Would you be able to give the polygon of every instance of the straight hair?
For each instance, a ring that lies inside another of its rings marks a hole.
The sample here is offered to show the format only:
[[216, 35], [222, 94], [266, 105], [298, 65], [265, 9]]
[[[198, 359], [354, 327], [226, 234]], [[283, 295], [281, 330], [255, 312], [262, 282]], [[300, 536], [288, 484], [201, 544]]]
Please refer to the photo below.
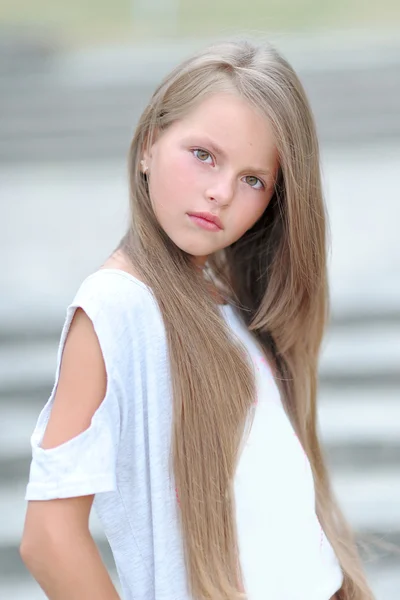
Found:
[[288, 62], [270, 45], [241, 40], [215, 44], [189, 58], [171, 72], [156, 89], [136, 128], [129, 155], [131, 223], [120, 246], [157, 300], [164, 321], [169, 351], [173, 400], [171, 466], [179, 499], [179, 510], [189, 587], [194, 600], [237, 600], [244, 597], [236, 526], [233, 483], [243, 437], [250, 428], [254, 409], [255, 387], [254, 374], [243, 347], [232, 335], [207, 287], [207, 277], [194, 267], [190, 257], [172, 242], [158, 224], [152, 206], [147, 178], [141, 173], [140, 160], [154, 139], [208, 96], [222, 92], [237, 94], [267, 118], [273, 129], [279, 157], [279, 171], [272, 198], [261, 219], [235, 243], [209, 257], [206, 273], [216, 281], [257, 341], [274, 371], [284, 407], [311, 464], [315, 485], [317, 517], [339, 560], [345, 578], [336, 600], [372, 600], [373, 596], [365, 577], [353, 534], [333, 494], [318, 437], [316, 413], [319, 353], [329, 314], [326, 249], [327, 222], [321, 182], [319, 147], [313, 115], [301, 82]]

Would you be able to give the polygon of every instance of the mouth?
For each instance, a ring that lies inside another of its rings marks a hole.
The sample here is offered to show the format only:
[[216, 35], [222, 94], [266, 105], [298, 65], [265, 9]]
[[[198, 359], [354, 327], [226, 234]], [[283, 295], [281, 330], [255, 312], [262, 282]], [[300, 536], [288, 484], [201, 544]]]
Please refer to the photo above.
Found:
[[222, 221], [216, 216], [211, 213], [201, 212], [198, 213], [194, 212], [192, 213], [188, 213], [189, 218], [195, 223], [201, 227], [208, 230], [213, 231], [219, 231], [223, 229]]

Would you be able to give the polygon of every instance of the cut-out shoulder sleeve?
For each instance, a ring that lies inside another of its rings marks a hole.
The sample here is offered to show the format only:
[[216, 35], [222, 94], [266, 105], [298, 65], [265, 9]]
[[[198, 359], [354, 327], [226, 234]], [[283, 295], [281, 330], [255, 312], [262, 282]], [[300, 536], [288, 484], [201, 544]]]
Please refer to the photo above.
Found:
[[[87, 278], [82, 284], [73, 301], [68, 307], [59, 345], [55, 380], [51, 395], [40, 413], [31, 438], [32, 458], [25, 500], [44, 500], [73, 497], [117, 490], [116, 471], [119, 444], [130, 390], [134, 389], [131, 372], [135, 344], [134, 335], [136, 330], [144, 326], [140, 317], [142, 302], [152, 302], [151, 294], [138, 282], [119, 276], [110, 277], [100, 271]], [[106, 393], [103, 400], [93, 416], [89, 428], [56, 447], [42, 449], [41, 444], [50, 415], [59, 379], [62, 355], [68, 332], [75, 312], [79, 308], [83, 309], [92, 322], [103, 356], [107, 379]]]

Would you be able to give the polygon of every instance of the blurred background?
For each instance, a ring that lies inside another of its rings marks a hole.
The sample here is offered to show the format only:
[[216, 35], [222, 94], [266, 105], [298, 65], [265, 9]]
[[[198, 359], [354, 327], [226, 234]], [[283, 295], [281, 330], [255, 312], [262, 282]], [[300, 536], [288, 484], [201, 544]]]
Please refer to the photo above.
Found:
[[[321, 142], [323, 178], [331, 223], [331, 250], [329, 262], [332, 303], [332, 321], [325, 341], [320, 368], [320, 429], [333, 478], [334, 488], [350, 521], [360, 534], [400, 545], [400, 109], [400, 3], [396, 0], [338, 0], [331, 2], [316, 0], [204, 0], [200, 4], [184, 0], [52, 0], [1, 0], [0, 8], [0, 250], [3, 262], [0, 289], [0, 598], [35, 600], [45, 597], [21, 563], [18, 551], [25, 513], [24, 495], [30, 460], [29, 439], [38, 415], [52, 388], [59, 336], [66, 309], [82, 279], [102, 264], [122, 235], [128, 214], [126, 156], [137, 118], [161, 76], [182, 59], [211, 40], [242, 34], [268, 38], [296, 68], [308, 93], [315, 114]], [[400, 599], [400, 556], [379, 548], [373, 555], [363, 553], [369, 578], [378, 600]], [[93, 515], [91, 527], [114, 578], [115, 572], [106, 542]]]

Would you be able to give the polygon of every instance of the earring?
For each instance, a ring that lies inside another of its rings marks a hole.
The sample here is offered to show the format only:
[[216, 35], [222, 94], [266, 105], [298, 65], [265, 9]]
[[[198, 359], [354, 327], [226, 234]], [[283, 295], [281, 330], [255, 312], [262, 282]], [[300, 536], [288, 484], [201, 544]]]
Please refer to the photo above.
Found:
[[142, 171], [144, 174], [148, 171], [148, 167], [144, 160], [141, 160], [140, 163], [142, 167]]

